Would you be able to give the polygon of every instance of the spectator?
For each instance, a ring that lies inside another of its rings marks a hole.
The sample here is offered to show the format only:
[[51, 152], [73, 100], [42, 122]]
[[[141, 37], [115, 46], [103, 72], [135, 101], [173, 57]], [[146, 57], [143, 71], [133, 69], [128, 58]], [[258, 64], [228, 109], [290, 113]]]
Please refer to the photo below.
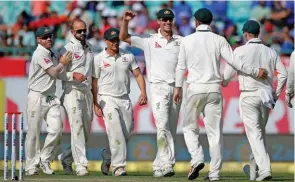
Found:
[[181, 14], [179, 16], [181, 17], [181, 21], [178, 30], [179, 28], [179, 32], [181, 36], [185, 36], [189, 35], [194, 32], [194, 30], [191, 26], [189, 20], [190, 19], [189, 15], [185, 12], [181, 12]]
[[34, 32], [30, 30], [29, 26], [27, 25], [29, 24], [23, 24], [22, 29], [19, 33], [19, 36], [22, 37], [22, 41], [21, 43], [24, 47], [35, 48], [36, 45], [35, 36]]
[[271, 17], [275, 26], [275, 28], [279, 31], [281, 31], [284, 26], [287, 25], [287, 19], [289, 15], [291, 12], [290, 10], [282, 6], [282, 2], [280, 1], [274, 1], [274, 5], [271, 13]]
[[260, 22], [260, 23], [264, 21], [265, 19], [270, 17], [271, 13], [271, 9], [268, 7], [266, 5], [264, 0], [259, 1], [259, 4], [254, 7], [251, 12], [251, 18], [256, 20]]
[[40, 18], [42, 14], [47, 13], [49, 13], [50, 1], [41, 1], [33, 0], [32, 2], [31, 0], [32, 15], [36, 17], [38, 19]]
[[88, 40], [91, 45], [92, 45], [92, 49], [95, 54], [96, 54], [102, 51], [106, 46], [105, 42], [102, 38], [101, 35], [101, 33], [98, 28], [94, 33], [94, 34], [93, 38], [92, 38]]
[[182, 12], [186, 12], [188, 15], [188, 17], [192, 17], [192, 10], [191, 6], [184, 1], [180, 1], [180, 3], [174, 6], [173, 10], [175, 14], [176, 18], [175, 16], [176, 26], [179, 26], [181, 22], [181, 17], [179, 16], [181, 13]]
[[101, 36], [103, 37], [104, 33], [107, 29], [111, 28], [111, 24], [110, 26], [108, 19], [110, 15], [110, 10], [108, 9], [106, 9], [102, 11], [101, 18], [101, 23], [99, 27], [100, 27]]
[[136, 28], [137, 29], [139, 29], [146, 28], [148, 25], [148, 17], [146, 17], [146, 16], [143, 12], [143, 10], [144, 6], [140, 3], [137, 2], [132, 5], [132, 10], [136, 12], [137, 15], [136, 16], [131, 22], [130, 20], [130, 24], [132, 24], [136, 26], [135, 31], [137, 32]]

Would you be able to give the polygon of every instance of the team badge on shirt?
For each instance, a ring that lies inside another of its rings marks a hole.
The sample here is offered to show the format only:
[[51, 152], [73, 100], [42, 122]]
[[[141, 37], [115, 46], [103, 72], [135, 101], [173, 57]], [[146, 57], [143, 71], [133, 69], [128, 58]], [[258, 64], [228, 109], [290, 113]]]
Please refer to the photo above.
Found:
[[155, 48], [161, 48], [160, 44], [156, 42], [155, 43]]
[[112, 66], [111, 65], [104, 61], [103, 60], [103, 64], [105, 68]]
[[44, 58], [45, 63], [48, 64], [50, 61], [50, 59], [46, 58]]
[[174, 46], [180, 46], [180, 42], [176, 40], [174, 43]]
[[79, 59], [81, 56], [75, 53], [74, 54], [75, 59]]
[[122, 60], [122, 62], [128, 62], [127, 58], [125, 57], [123, 57]]

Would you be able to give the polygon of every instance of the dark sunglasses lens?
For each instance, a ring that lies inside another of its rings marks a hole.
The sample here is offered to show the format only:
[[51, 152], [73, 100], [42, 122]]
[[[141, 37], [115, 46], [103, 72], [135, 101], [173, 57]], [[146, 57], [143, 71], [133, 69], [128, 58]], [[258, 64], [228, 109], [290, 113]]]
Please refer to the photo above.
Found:
[[52, 39], [53, 37], [53, 35], [46, 35], [42, 37], [43, 40], [47, 40], [48, 38]]
[[171, 18], [162, 18], [162, 21], [167, 22], [169, 20], [171, 22], [174, 20]]
[[81, 34], [82, 32], [86, 33], [86, 29], [80, 29], [75, 31], [79, 34]]

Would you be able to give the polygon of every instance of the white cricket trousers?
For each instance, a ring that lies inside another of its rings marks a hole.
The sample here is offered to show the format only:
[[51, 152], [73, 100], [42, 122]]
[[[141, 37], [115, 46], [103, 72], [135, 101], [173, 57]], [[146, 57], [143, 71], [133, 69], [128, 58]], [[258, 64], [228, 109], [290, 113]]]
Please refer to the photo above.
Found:
[[82, 168], [87, 168], [88, 162], [86, 155], [86, 145], [90, 132], [91, 127], [91, 123], [93, 119], [93, 97], [90, 89], [84, 90], [80, 90], [67, 88], [64, 92], [62, 98], [64, 107], [66, 111], [68, 118], [71, 130], [71, 147], [66, 151], [61, 154], [61, 159], [65, 161], [66, 164], [71, 165], [74, 161], [76, 166], [76, 171], [78, 171]]
[[156, 157], [153, 163], [153, 170], [158, 170], [167, 167], [173, 167], [175, 164], [175, 148], [174, 146], [176, 133], [179, 114], [180, 106], [181, 104], [176, 105], [173, 101], [174, 88], [174, 84], [160, 83], [151, 83], [151, 105], [157, 131], [157, 146], [158, 148]]
[[268, 119], [270, 110], [268, 107], [264, 106], [260, 98], [256, 92], [241, 92], [240, 97], [239, 105], [240, 111], [240, 115], [245, 127], [246, 134], [252, 150], [252, 153], [250, 157], [250, 163], [256, 167], [255, 162], [259, 169], [258, 174], [263, 175], [264, 173], [271, 172], [270, 158], [266, 150], [265, 135], [265, 129]]
[[109, 144], [111, 155], [111, 162], [113, 173], [120, 167], [124, 168], [126, 166], [127, 150], [127, 144], [128, 140], [131, 136], [134, 128], [133, 111], [132, 104], [128, 95], [120, 97], [116, 97], [103, 95], [99, 95], [99, 104], [101, 107], [108, 137]]
[[192, 166], [197, 165], [204, 162], [204, 156], [203, 149], [199, 141], [199, 127], [197, 124], [197, 120], [202, 113], [208, 140], [210, 156], [211, 156], [209, 177], [218, 177], [222, 166], [223, 152], [223, 146], [222, 123], [223, 103], [223, 99], [221, 93], [216, 93], [192, 94], [194, 92], [188, 87], [186, 97], [186, 104], [184, 108], [183, 129], [184, 136], [187, 147], [192, 159], [191, 164]]
[[[26, 166], [25, 170], [28, 171], [32, 169], [38, 168], [40, 162], [52, 162], [56, 155], [59, 149], [60, 143], [63, 127], [60, 102], [58, 98], [54, 96], [47, 96], [38, 92], [30, 91], [27, 97], [27, 121], [28, 127], [25, 144], [26, 162]], [[40, 131], [42, 126], [43, 118], [47, 124], [47, 134], [44, 145], [42, 150], [40, 152]]]

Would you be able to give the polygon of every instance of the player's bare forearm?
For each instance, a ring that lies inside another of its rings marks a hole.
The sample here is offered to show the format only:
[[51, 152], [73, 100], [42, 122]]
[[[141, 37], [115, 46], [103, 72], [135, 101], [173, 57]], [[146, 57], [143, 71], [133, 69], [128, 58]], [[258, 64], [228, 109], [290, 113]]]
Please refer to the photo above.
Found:
[[138, 100], [138, 104], [140, 105], [144, 105], [148, 102], [147, 101], [146, 86], [144, 78], [139, 68], [136, 69], [132, 71], [132, 72], [134, 76], [136, 79], [138, 85], [141, 91], [141, 93]]
[[93, 97], [93, 102], [95, 106], [98, 102], [97, 94], [98, 90], [98, 86], [97, 85], [98, 79], [94, 77], [92, 77], [92, 91], [91, 89]]
[[119, 39], [122, 41], [126, 42], [130, 44], [131, 42], [130, 35], [128, 33], [128, 25], [129, 21], [123, 20], [122, 23], [120, 30]]

